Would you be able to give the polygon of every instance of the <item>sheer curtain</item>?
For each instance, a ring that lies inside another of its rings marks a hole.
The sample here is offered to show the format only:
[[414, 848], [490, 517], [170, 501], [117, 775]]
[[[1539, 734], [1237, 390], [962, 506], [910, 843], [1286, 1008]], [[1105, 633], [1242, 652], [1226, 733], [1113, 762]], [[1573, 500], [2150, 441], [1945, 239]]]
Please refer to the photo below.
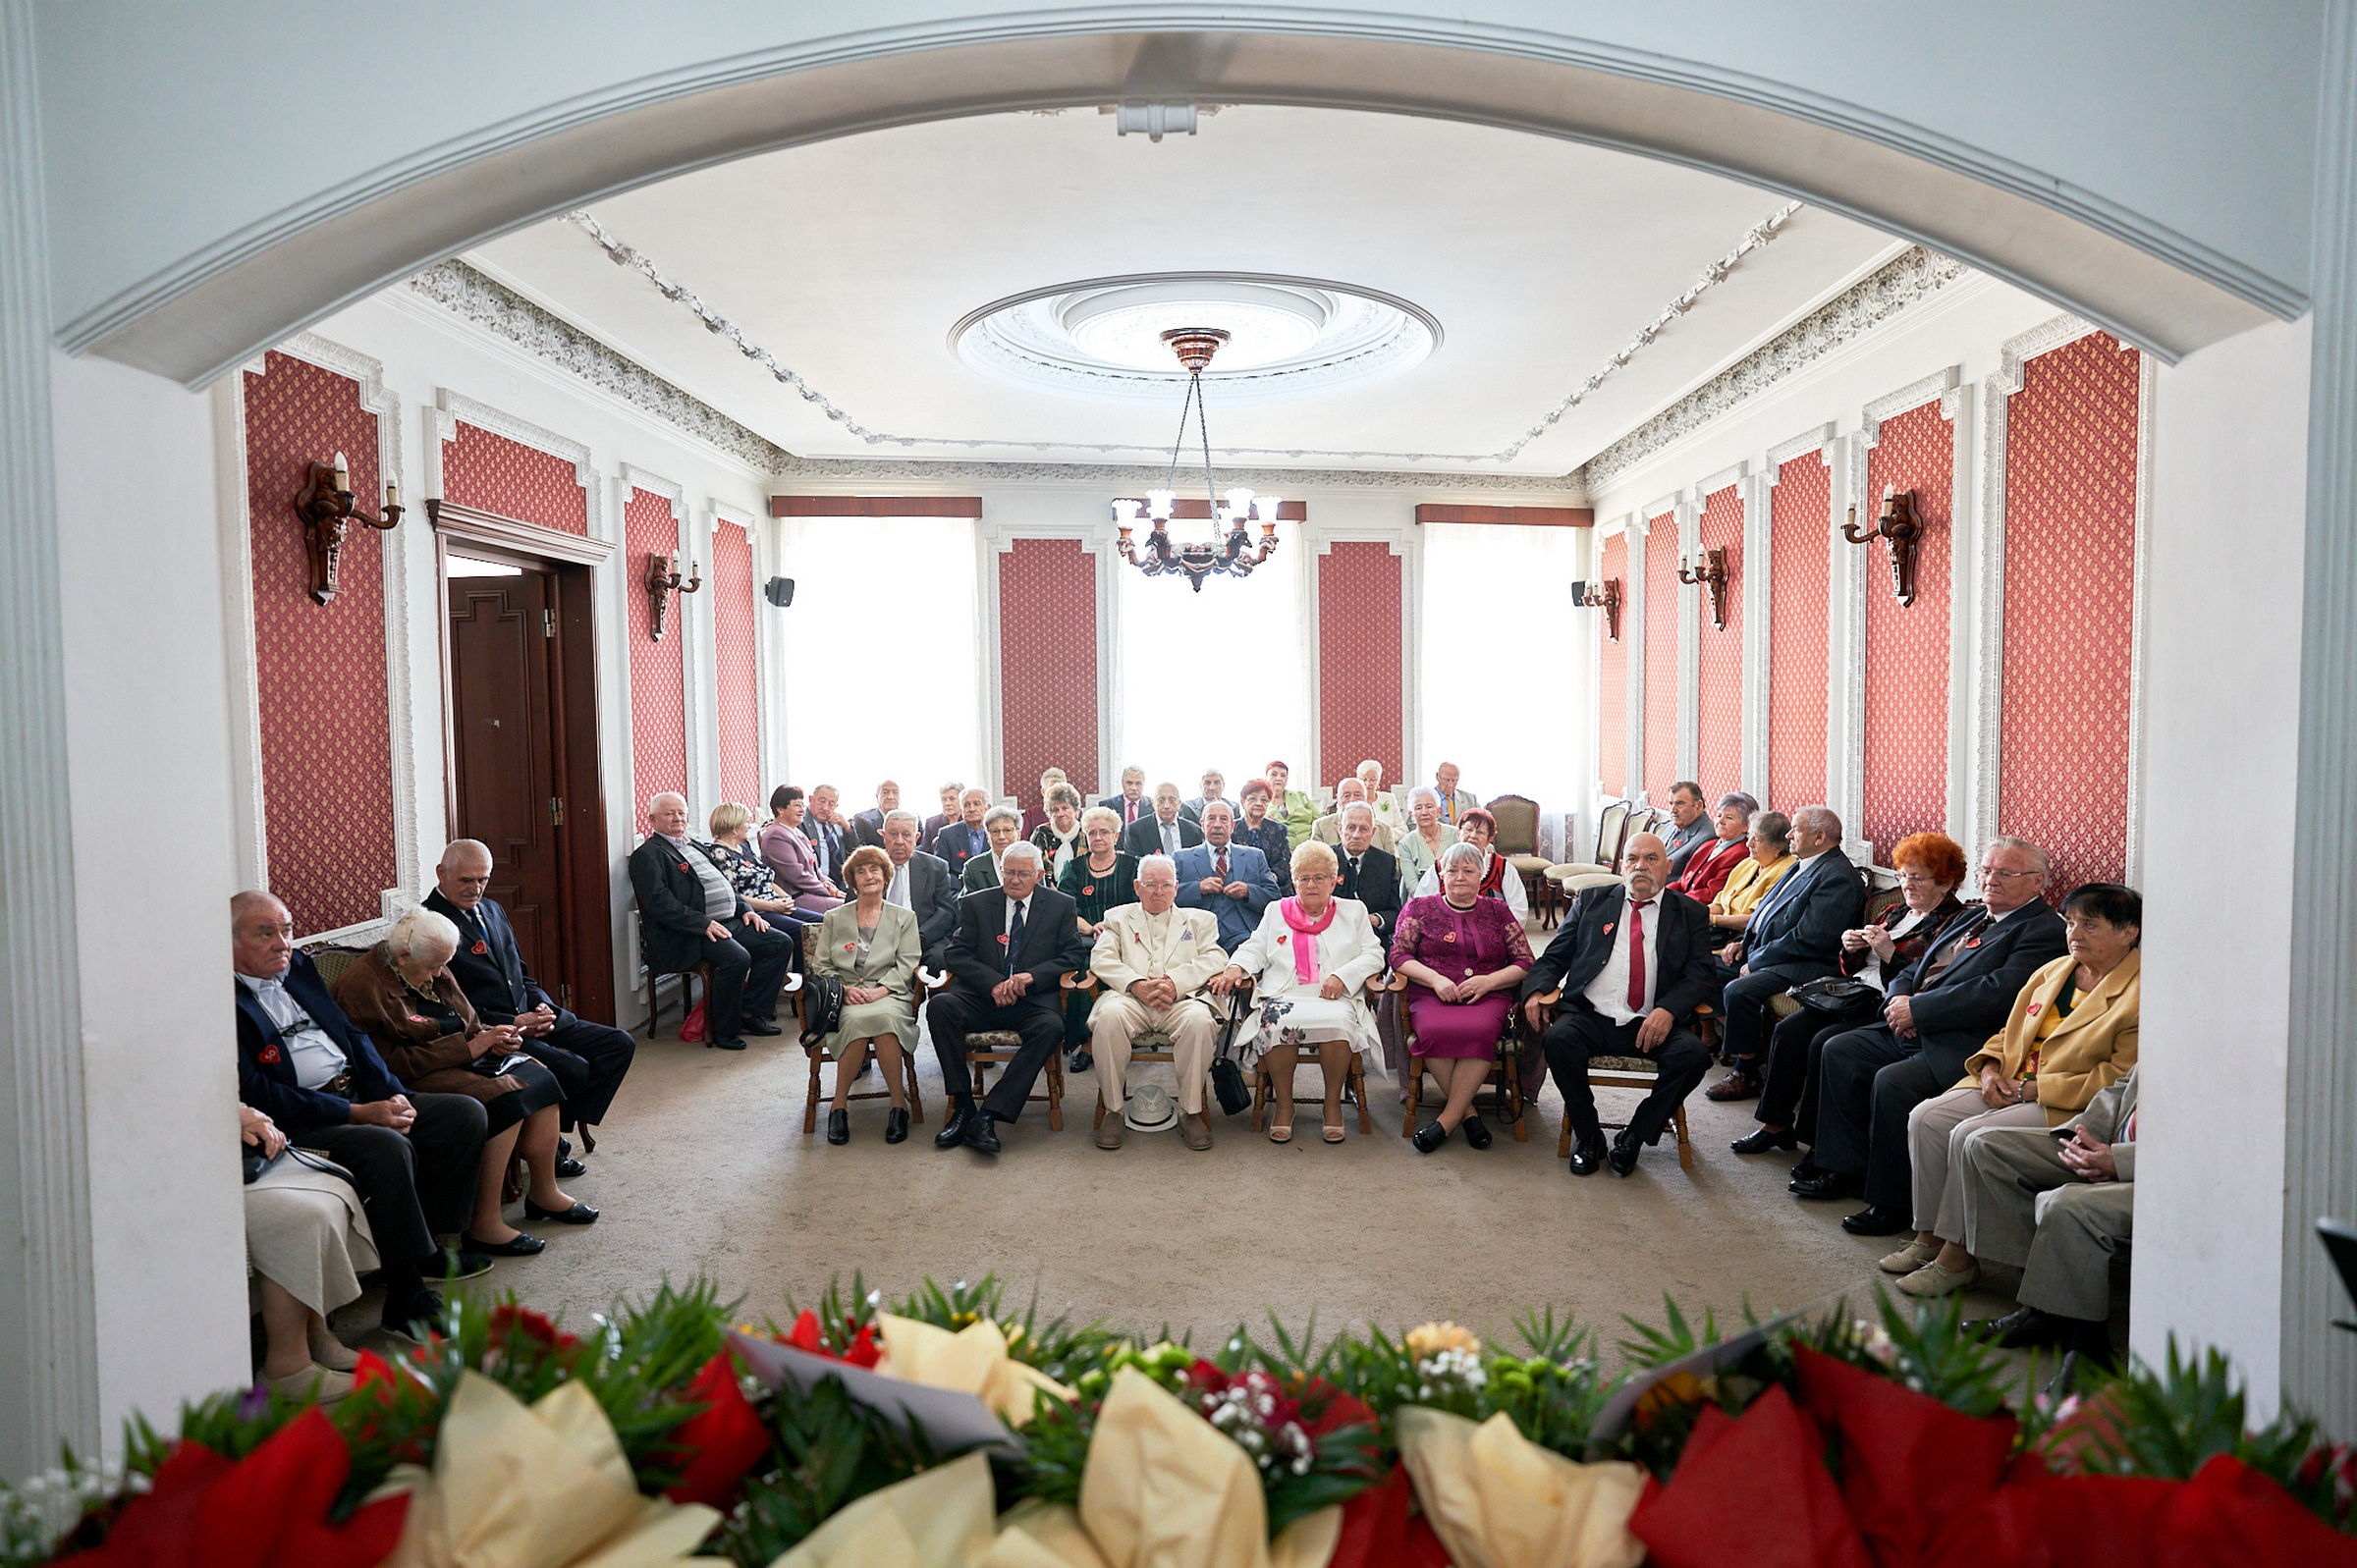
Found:
[[1568, 634], [1574, 627], [1565, 593], [1578, 568], [1579, 529], [1521, 525], [1429, 524], [1424, 527], [1421, 701], [1423, 784], [1441, 761], [1458, 764], [1463, 787], [1485, 800], [1506, 792], [1528, 796], [1547, 814], [1572, 809], [1579, 796], [1574, 730], [1565, 714], [1570, 698], [1554, 676], [1555, 642], [1516, 635], [1536, 604], [1544, 621]]
[[[1146, 771], [1148, 791], [1165, 779], [1179, 785], [1182, 799], [1199, 794], [1201, 774], [1214, 768], [1224, 776], [1230, 800], [1242, 782], [1274, 759], [1288, 762], [1303, 782], [1308, 729], [1307, 635], [1300, 604], [1303, 541], [1298, 523], [1281, 522], [1276, 553], [1243, 580], [1214, 573], [1196, 594], [1178, 573], [1149, 579], [1131, 566], [1116, 564], [1120, 664], [1114, 767], [1138, 766]], [[1107, 794], [1119, 785], [1118, 774], [1107, 782]]]
[[[980, 644], [976, 622], [974, 522], [967, 518], [799, 518], [785, 522], [782, 574], [795, 579], [795, 601], [786, 612], [788, 783], [836, 784], [847, 813], [871, 807], [876, 784], [888, 778], [901, 784], [904, 805], [925, 816], [936, 810], [936, 789], [944, 781], [979, 782], [983, 771]], [[766, 802], [747, 802], [765, 816]]]

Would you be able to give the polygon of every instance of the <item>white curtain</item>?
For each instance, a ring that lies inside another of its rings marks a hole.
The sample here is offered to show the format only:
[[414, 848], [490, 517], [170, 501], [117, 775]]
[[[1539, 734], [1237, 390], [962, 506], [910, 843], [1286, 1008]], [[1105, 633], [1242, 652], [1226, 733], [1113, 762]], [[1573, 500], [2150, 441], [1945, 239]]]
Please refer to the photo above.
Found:
[[[1285, 760], [1295, 773], [1294, 787], [1306, 787], [1308, 636], [1300, 602], [1303, 543], [1298, 523], [1281, 522], [1277, 551], [1245, 579], [1212, 574], [1197, 594], [1178, 573], [1149, 578], [1130, 565], [1116, 564], [1120, 663], [1113, 777], [1106, 780], [1107, 794], [1119, 787], [1119, 769], [1133, 764], [1146, 770], [1148, 793], [1165, 779], [1179, 785], [1182, 799], [1199, 794], [1201, 774], [1210, 769], [1222, 773], [1232, 801], [1242, 780], [1256, 776], [1270, 760]], [[1178, 527], [1209, 530], [1200, 522]]]
[[[1558, 641], [1578, 629], [1564, 594], [1579, 570], [1580, 530], [1567, 527], [1431, 523], [1423, 529], [1422, 745], [1423, 784], [1442, 761], [1458, 765], [1463, 787], [1485, 800], [1507, 792], [1529, 797], [1545, 815], [1575, 809], [1580, 793], [1576, 765], [1580, 749], [1565, 712], [1570, 703], [1552, 671]], [[1537, 639], [1522, 635], [1535, 614], [1543, 630]]]
[[[795, 599], [785, 616], [787, 781], [807, 788], [822, 783], [837, 785], [847, 814], [873, 806], [875, 784], [888, 778], [901, 784], [903, 806], [927, 816], [937, 809], [937, 787], [948, 780], [980, 783], [983, 767], [980, 642], [976, 632], [974, 522], [967, 518], [798, 518], [784, 522], [781, 574], [795, 580]], [[766, 802], [747, 802], [764, 817]]]

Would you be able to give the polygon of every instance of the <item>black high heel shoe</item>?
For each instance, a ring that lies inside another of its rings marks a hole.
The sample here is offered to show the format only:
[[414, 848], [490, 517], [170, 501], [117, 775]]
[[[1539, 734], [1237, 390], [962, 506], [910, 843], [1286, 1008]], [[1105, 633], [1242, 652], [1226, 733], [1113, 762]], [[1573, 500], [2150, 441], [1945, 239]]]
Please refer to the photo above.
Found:
[[887, 1144], [900, 1144], [907, 1139], [910, 1119], [908, 1108], [895, 1106], [888, 1110], [885, 1140]]
[[831, 1108], [828, 1113], [826, 1139], [830, 1145], [845, 1145], [850, 1140], [848, 1110], [841, 1108]]
[[1428, 1155], [1438, 1149], [1449, 1139], [1449, 1129], [1437, 1119], [1419, 1128], [1410, 1141], [1418, 1153]]

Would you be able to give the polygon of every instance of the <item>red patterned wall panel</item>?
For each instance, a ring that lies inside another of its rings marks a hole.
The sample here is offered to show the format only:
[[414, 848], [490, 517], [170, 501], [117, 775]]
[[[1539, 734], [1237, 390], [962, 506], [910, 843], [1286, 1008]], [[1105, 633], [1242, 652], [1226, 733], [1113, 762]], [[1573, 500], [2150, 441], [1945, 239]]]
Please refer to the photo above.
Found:
[[2050, 896], [2087, 881], [2121, 881], [2127, 868], [2123, 804], [2128, 792], [2139, 355], [2100, 332], [2026, 361], [2023, 388], [2009, 399], [2007, 415], [2001, 746], [1999, 806], [2000, 830], [2046, 846], [2056, 862]]
[[1872, 840], [1877, 863], [1886, 865], [1894, 841], [1912, 832], [1944, 830], [1946, 818], [1953, 428], [1933, 401], [1881, 423], [1879, 444], [1869, 452], [1867, 496], [1859, 499], [1862, 524], [1870, 502], [1877, 515], [1886, 486], [1914, 491], [1916, 513], [1924, 528], [1917, 555], [1917, 594], [1912, 607], [1901, 607], [1893, 595], [1887, 553], [1880, 543], [1868, 546], [1868, 565], [1863, 738], [1865, 820], [1862, 835]]
[[307, 463], [345, 453], [354, 489], [368, 510], [382, 493], [376, 416], [360, 407], [356, 382], [272, 351], [262, 375], [246, 375], [247, 460], [267, 863], [271, 888], [292, 909], [299, 933], [312, 934], [381, 917], [381, 892], [398, 883], [387, 686], [381, 534], [356, 525], [345, 536], [336, 598], [323, 608], [309, 599], [307, 554], [291, 500], [304, 485]]
[[1038, 778], [1050, 766], [1064, 767], [1075, 787], [1092, 799], [1098, 792], [1098, 613], [1095, 563], [1081, 541], [1070, 539], [1017, 539], [999, 559], [999, 623], [1004, 770], [1002, 792], [1015, 794], [1025, 810], [1040, 808]]
[[[1608, 793], [1623, 796], [1632, 793], [1627, 752], [1628, 676], [1627, 642], [1611, 638], [1605, 611], [1598, 609], [1593, 613], [1606, 628], [1606, 635], [1601, 637], [1599, 776]], [[1599, 578], [1607, 582], [1618, 580], [1625, 601], [1628, 591], [1628, 541], [1624, 531], [1606, 540], [1600, 557]], [[1623, 639], [1628, 624], [1623, 611]]]
[[1768, 707], [1769, 734], [1768, 798], [1774, 809], [1788, 814], [1801, 805], [1828, 801], [1830, 560], [1828, 543], [1831, 468], [1812, 451], [1784, 461], [1771, 495], [1771, 613]]
[[[680, 529], [669, 498], [633, 487], [626, 504], [622, 568], [630, 585], [629, 645], [634, 800], [630, 808], [635, 832], [643, 832], [644, 803], [659, 791], [685, 791], [685, 741], [684, 697], [683, 625], [692, 601], [674, 595], [667, 613], [665, 634], [660, 643], [650, 639], [650, 607], [647, 595], [634, 586], [644, 577], [649, 554], [668, 556], [681, 547]], [[690, 822], [691, 831], [702, 832], [702, 825]]]
[[720, 775], [722, 797], [752, 807], [758, 817], [765, 807], [758, 797], [758, 697], [752, 548], [746, 528], [723, 518], [717, 524], [712, 551], [711, 585], [714, 601]]
[[1680, 534], [1674, 513], [1652, 518], [1645, 540], [1645, 631], [1643, 665], [1643, 744], [1642, 785], [1655, 805], [1665, 804], [1677, 778], [1680, 630], [1679, 593], [1685, 591], [1675, 579]]
[[1319, 609], [1320, 766], [1328, 785], [1370, 757], [1381, 762], [1386, 781], [1405, 778], [1403, 757], [1401, 614], [1402, 559], [1379, 541], [1341, 541], [1317, 558]]
[[1699, 669], [1696, 776], [1708, 798], [1742, 786], [1743, 622], [1742, 604], [1744, 510], [1739, 489], [1731, 485], [1707, 495], [1700, 522], [1701, 549], [1725, 548], [1727, 555], [1726, 626], [1723, 631], [1711, 624], [1708, 589], [1696, 589], [1699, 612]]
[[587, 500], [571, 460], [553, 456], [460, 421], [455, 439], [444, 444], [442, 462], [443, 499], [520, 520], [579, 534], [587, 533]]

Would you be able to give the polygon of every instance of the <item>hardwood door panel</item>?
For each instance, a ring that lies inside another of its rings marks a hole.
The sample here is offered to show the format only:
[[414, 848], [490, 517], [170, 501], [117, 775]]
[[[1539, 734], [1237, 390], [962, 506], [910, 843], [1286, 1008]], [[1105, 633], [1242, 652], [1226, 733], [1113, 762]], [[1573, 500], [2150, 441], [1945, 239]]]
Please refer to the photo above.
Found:
[[551, 987], [565, 965], [558, 894], [559, 848], [551, 802], [556, 796], [549, 678], [548, 583], [544, 575], [528, 571], [516, 576], [453, 577], [448, 582], [452, 757], [456, 816], [450, 835], [480, 839], [490, 847], [496, 864], [489, 893], [509, 911], [522, 958], [533, 974]]

